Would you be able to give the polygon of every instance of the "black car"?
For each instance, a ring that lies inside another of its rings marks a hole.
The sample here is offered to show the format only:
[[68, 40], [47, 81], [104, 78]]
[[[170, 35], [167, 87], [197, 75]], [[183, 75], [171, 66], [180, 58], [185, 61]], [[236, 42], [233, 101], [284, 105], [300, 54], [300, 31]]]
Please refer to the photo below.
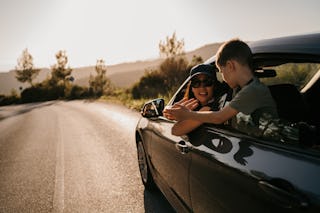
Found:
[[[271, 93], [277, 104], [279, 119], [261, 119], [258, 126], [251, 126], [250, 115], [239, 114], [231, 121], [220, 125], [204, 124], [188, 134], [180, 137], [171, 134], [171, 129], [175, 122], [162, 116], [162, 112], [165, 106], [164, 99], [155, 99], [145, 104], [141, 112], [142, 116], [137, 125], [135, 134], [137, 147], [139, 165], [142, 181], [147, 190], [157, 186], [162, 192], [176, 211], [183, 212], [320, 212], [320, 37], [320, 33], [262, 40], [248, 43], [254, 55], [255, 75], [270, 88]], [[182, 99], [189, 77], [181, 86], [166, 106], [169, 106]], [[232, 97], [232, 91], [228, 91], [220, 98], [220, 107], [226, 106]], [[209, 59], [205, 63], [215, 65], [215, 56]]]

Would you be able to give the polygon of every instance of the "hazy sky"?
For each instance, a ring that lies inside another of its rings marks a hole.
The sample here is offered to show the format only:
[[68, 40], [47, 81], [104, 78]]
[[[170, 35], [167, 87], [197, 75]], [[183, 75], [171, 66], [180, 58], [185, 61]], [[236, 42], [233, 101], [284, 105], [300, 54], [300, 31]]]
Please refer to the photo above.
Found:
[[23, 49], [27, 48], [34, 58], [34, 66], [39, 67], [48, 67], [56, 63], [55, 54], [59, 50], [66, 50], [69, 60], [69, 66], [74, 67], [96, 65], [96, 60], [101, 58], [105, 60], [107, 65], [157, 58], [159, 54], [158, 44], [160, 40], [165, 40], [166, 36], [171, 36], [175, 30], [178, 39], [184, 39], [186, 51], [193, 50], [209, 43], [221, 42], [236, 37], [247, 41], [310, 32], [320, 32], [320, 0], [314, 0], [164, 0], [30, 0], [0, 0], [0, 71], [6, 71], [14, 68]]

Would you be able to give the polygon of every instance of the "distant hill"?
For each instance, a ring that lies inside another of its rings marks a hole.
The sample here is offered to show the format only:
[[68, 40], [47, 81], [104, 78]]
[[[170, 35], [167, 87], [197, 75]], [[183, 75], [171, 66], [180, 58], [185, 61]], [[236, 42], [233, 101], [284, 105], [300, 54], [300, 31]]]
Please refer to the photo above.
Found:
[[[127, 88], [131, 86], [138, 81], [144, 74], [146, 70], [151, 69], [156, 69], [160, 65], [163, 59], [159, 59], [131, 62], [107, 66], [107, 76], [115, 86]], [[29, 86], [27, 83], [22, 84], [16, 80], [15, 75], [15, 71], [12, 70], [8, 72], [0, 72], [0, 94], [9, 95], [12, 89], [18, 91]], [[209, 44], [192, 51], [186, 53], [186, 57], [190, 62], [194, 55], [197, 56], [201, 56], [204, 61], [211, 57], [211, 56], [215, 54], [221, 43], [216, 43], [212, 44]], [[88, 83], [90, 74], [96, 75], [95, 74], [94, 66], [89, 66], [87, 67], [73, 68], [72, 75], [75, 79], [74, 83], [83, 86], [88, 86]], [[42, 68], [38, 76], [34, 82], [41, 82], [46, 78], [50, 76], [50, 70], [47, 68]]]

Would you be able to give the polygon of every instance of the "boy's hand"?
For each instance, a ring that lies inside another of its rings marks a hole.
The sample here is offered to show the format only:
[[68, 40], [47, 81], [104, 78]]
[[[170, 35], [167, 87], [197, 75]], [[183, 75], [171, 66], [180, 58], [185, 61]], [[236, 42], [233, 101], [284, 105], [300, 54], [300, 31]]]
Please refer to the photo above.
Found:
[[174, 117], [169, 113], [169, 109], [173, 107], [171, 106], [166, 106], [163, 111], [163, 116], [170, 120], [174, 120]]
[[190, 100], [183, 99], [182, 100], [176, 103], [171, 107], [166, 107], [163, 112], [164, 116], [169, 119], [174, 120], [181, 121], [179, 120], [184, 120], [188, 119], [188, 113], [193, 110], [199, 105], [198, 100], [194, 99], [188, 99]]
[[185, 98], [183, 98], [183, 99], [173, 105], [173, 106], [177, 105], [175, 106], [183, 106], [190, 110], [193, 110], [198, 107], [199, 103], [198, 100], [197, 100], [194, 98], [189, 99], [189, 100]]

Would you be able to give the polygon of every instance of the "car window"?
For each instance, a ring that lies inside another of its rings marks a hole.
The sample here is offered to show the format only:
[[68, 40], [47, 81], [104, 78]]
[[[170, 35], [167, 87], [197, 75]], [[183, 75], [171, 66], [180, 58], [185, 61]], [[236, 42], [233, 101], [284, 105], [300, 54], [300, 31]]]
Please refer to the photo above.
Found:
[[188, 84], [190, 81], [191, 80], [187, 79], [178, 90], [173, 97], [169, 103], [169, 105], [172, 105], [177, 102], [181, 100], [185, 95], [188, 85]]
[[[242, 133], [261, 139], [263, 139], [277, 143], [286, 144], [290, 146], [300, 147], [320, 151], [319, 137], [320, 133], [319, 132], [320, 116], [319, 112], [320, 107], [318, 101], [320, 100], [319, 85], [319, 77], [315, 79], [311, 79], [315, 76], [319, 76], [320, 70], [320, 64], [312, 63], [305, 63], [301, 64], [295, 63], [291, 63], [270, 67], [267, 68], [275, 70], [277, 74], [275, 77], [265, 78], [261, 78], [260, 80], [269, 86], [270, 91], [277, 105], [279, 118], [275, 119], [271, 119], [267, 114], [263, 114], [260, 118], [258, 125], [254, 123], [251, 115], [246, 115], [242, 113], [238, 113], [229, 124], [231, 128]], [[313, 81], [313, 83], [306, 91], [305, 88], [309, 81]]]
[[268, 68], [268, 69], [272, 69], [276, 71], [277, 75], [276, 77], [270, 78], [261, 78], [260, 80], [267, 85], [281, 84], [285, 83], [289, 83], [295, 85], [300, 91], [311, 79], [320, 69], [320, 64], [314, 63], [287, 63], [285, 64], [277, 66], [269, 67]]
[[[225, 83], [220, 83], [224, 81], [220, 80], [221, 76], [220, 73], [217, 73], [218, 81], [220, 82], [219, 86], [217, 86], [213, 89], [215, 89], [215, 99], [216, 97], [219, 104], [218, 103], [218, 108], [221, 109], [225, 104], [225, 103], [231, 99], [232, 91], [232, 89]], [[189, 90], [189, 86], [188, 86], [191, 80], [192, 79], [187, 79], [178, 90], [172, 99], [168, 104], [169, 105], [173, 104], [179, 101], [185, 97], [191, 96], [189, 95], [191, 94], [187, 95], [185, 94], [192, 92]]]

